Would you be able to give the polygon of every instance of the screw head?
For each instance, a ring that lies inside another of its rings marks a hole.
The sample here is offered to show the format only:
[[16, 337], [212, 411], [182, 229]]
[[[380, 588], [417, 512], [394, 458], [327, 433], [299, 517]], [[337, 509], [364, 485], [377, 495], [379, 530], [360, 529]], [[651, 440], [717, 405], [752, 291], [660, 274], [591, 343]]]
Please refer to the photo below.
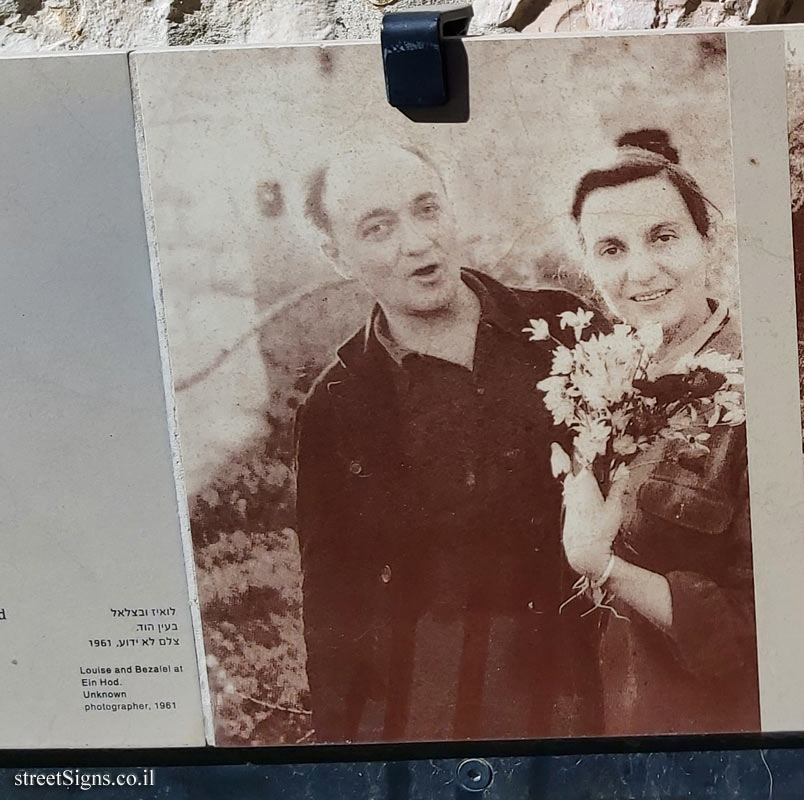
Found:
[[486, 790], [493, 782], [494, 772], [489, 762], [484, 759], [476, 758], [464, 759], [458, 766], [456, 772], [457, 781], [461, 788], [467, 791], [474, 792], [481, 792]]

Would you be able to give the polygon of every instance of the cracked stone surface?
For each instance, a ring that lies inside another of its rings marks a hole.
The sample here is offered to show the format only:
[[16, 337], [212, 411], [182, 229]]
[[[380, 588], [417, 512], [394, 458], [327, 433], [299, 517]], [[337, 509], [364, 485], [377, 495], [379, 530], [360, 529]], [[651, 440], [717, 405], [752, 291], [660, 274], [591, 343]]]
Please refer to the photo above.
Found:
[[[384, 9], [397, 10], [414, 5], [431, 4], [434, 0], [399, 0], [380, 9], [369, 0], [0, 0], [0, 50], [7, 53], [159, 47], [175, 45], [213, 45], [377, 38]], [[476, 0], [471, 33], [518, 31], [539, 32], [598, 30], [626, 30], [673, 27], [728, 26], [804, 20], [804, 0], [551, 0]]]

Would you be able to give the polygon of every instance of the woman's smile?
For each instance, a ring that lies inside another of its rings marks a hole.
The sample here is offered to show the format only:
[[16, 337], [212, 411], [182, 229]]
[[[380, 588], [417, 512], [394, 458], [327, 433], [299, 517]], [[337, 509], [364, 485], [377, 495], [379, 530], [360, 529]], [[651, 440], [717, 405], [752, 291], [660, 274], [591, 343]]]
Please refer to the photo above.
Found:
[[642, 303], [649, 303], [654, 302], [668, 295], [672, 290], [672, 288], [666, 288], [664, 289], [654, 290], [650, 292], [644, 292], [631, 295], [630, 299], [635, 302]]

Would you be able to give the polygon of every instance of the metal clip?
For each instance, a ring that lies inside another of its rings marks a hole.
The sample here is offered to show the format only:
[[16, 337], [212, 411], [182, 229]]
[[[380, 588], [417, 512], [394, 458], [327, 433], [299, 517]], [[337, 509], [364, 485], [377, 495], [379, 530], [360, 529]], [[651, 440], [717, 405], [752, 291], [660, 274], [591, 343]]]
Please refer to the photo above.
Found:
[[381, 43], [388, 101], [392, 106], [403, 109], [426, 108], [446, 105], [450, 99], [446, 51], [448, 41], [466, 35], [473, 12], [472, 5], [462, 5], [425, 7], [385, 14], [382, 22]]

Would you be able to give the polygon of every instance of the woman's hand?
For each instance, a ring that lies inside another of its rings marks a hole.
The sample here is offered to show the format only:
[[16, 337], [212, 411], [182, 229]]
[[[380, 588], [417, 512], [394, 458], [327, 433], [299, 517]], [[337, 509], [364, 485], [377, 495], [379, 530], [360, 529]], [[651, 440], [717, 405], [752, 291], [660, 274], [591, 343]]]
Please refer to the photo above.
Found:
[[624, 495], [628, 482], [623, 471], [613, 482], [608, 496], [604, 499], [596, 479], [589, 468], [584, 468], [576, 475], [568, 474], [564, 480], [564, 517], [562, 537], [565, 554], [570, 565], [577, 573], [587, 576], [593, 585], [605, 576], [608, 591], [644, 617], [662, 631], [670, 631], [673, 621], [673, 606], [669, 583], [664, 576], [647, 570], [612, 555], [612, 546], [622, 524]]
[[622, 522], [623, 493], [627, 482], [622, 475], [613, 481], [608, 497], [604, 499], [594, 474], [589, 468], [584, 468], [576, 475], [569, 473], [564, 480], [564, 515], [562, 537], [564, 550], [570, 566], [578, 573], [589, 577], [593, 582], [603, 576], [612, 555], [612, 547]]

